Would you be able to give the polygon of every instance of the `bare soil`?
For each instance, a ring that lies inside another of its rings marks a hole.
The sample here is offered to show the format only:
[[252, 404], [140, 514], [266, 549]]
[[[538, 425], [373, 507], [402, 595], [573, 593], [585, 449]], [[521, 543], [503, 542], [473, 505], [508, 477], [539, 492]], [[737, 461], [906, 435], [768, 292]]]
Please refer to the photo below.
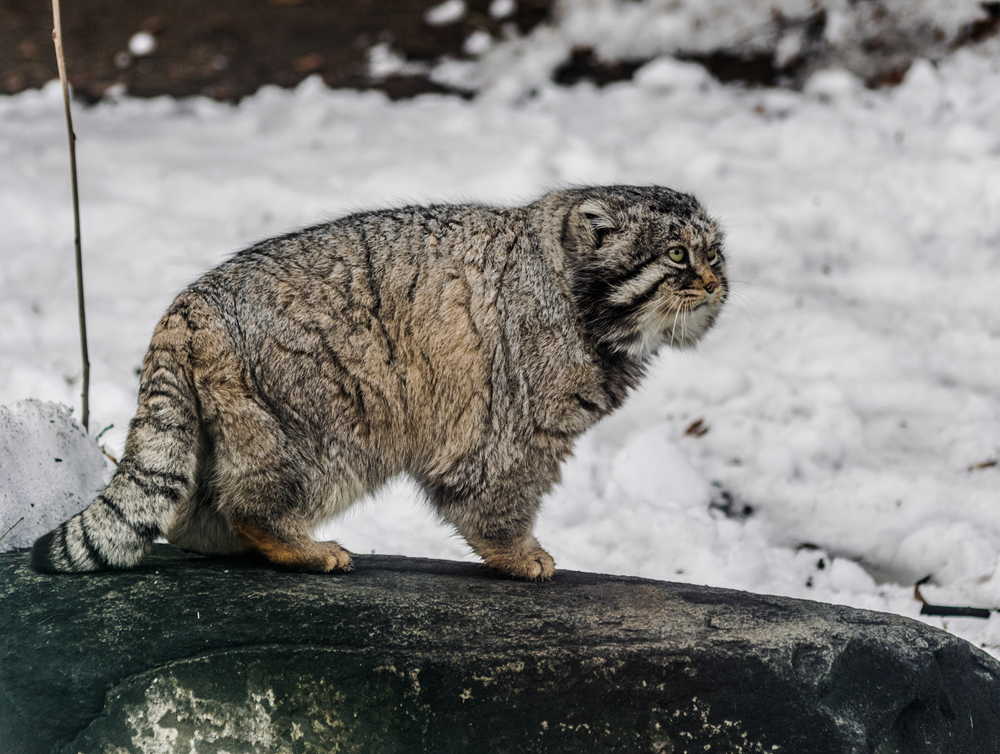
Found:
[[[433, 27], [425, 21], [425, 12], [441, 0], [179, 0], [62, 0], [61, 10], [68, 74], [76, 95], [90, 102], [100, 100], [111, 87], [117, 87], [139, 97], [205, 95], [222, 101], [236, 101], [267, 84], [292, 87], [311, 74], [319, 74], [330, 87], [379, 88], [395, 98], [444, 89], [422, 76], [392, 76], [378, 80], [369, 77], [367, 51], [376, 43], [387, 42], [408, 60], [432, 62], [446, 56], [463, 58], [462, 44], [473, 31], [483, 30], [500, 39], [509, 23], [523, 34], [548, 17], [552, 0], [518, 0], [516, 14], [498, 21], [489, 15], [490, 0], [466, 0], [467, 13], [457, 22]], [[52, 7], [43, 0], [0, 0], [0, 93], [10, 94], [39, 87], [58, 76], [52, 40]], [[146, 56], [128, 53], [131, 37], [142, 30], [155, 36], [156, 48]]]
[[[112, 0], [61, 0], [68, 74], [77, 98], [95, 103], [113, 89], [138, 97], [203, 95], [233, 103], [269, 84], [291, 87], [315, 73], [330, 87], [384, 90], [394, 100], [433, 91], [472, 96], [431, 82], [425, 73], [374, 77], [369, 72], [369, 52], [374, 44], [385, 43], [408, 62], [431, 64], [446, 57], [465, 58], [464, 43], [474, 31], [485, 31], [495, 38], [526, 33], [551, 17], [556, 0], [517, 0], [515, 14], [500, 20], [489, 15], [491, 0], [466, 0], [464, 16], [450, 24], [429, 25], [425, 14], [442, 0]], [[857, 38], [837, 49], [824, 36], [828, 16], [821, 2], [801, 16], [787, 17], [778, 12], [750, 38], [723, 50], [675, 52], [678, 58], [701, 64], [720, 81], [753, 86], [800, 86], [815, 70], [832, 65], [847, 68], [873, 88], [900, 84], [914, 58], [940, 59], [960, 47], [976, 44], [1000, 33], [1000, 2], [981, 2], [981, 12], [950, 39], [941, 29], [905, 26], [883, 0], [868, 0], [866, 21], [855, 30]], [[0, 95], [40, 87], [58, 76], [52, 40], [52, 8], [47, 0], [0, 0]], [[601, 60], [591, 48], [577, 48], [552, 72], [553, 81], [568, 86], [586, 79], [599, 86], [630, 78], [646, 59]], [[778, 59], [778, 44], [786, 33], [800, 33], [804, 41], [797, 55]], [[129, 52], [129, 40], [139, 31], [153, 35], [156, 47], [146, 55]]]

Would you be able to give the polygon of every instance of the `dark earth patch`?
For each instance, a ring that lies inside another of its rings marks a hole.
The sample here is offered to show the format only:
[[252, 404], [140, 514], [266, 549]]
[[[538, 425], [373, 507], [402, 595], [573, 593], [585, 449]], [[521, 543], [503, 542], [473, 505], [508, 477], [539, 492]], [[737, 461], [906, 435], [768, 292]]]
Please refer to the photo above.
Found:
[[[469, 58], [462, 48], [471, 34], [480, 30], [499, 40], [513, 34], [524, 34], [554, 17], [555, 0], [518, 0], [514, 14], [500, 20], [489, 15], [490, 0], [466, 0], [466, 13], [452, 23], [431, 26], [424, 15], [441, 0], [212, 0], [92, 0], [62, 3], [63, 27], [70, 80], [78, 99], [96, 103], [111, 89], [142, 97], [203, 95], [232, 103], [268, 84], [291, 88], [315, 73], [330, 87], [383, 90], [394, 100], [432, 91], [471, 95], [430, 81], [425, 71], [444, 58]], [[838, 48], [823, 37], [829, 17], [821, 2], [800, 16], [786, 16], [776, 9], [768, 22], [720, 50], [674, 50], [676, 57], [701, 64], [721, 82], [757, 86], [800, 86], [816, 69], [832, 66], [847, 68], [873, 88], [900, 84], [914, 58], [938, 60], [958, 48], [1000, 35], [1000, 2], [981, 2], [979, 14], [951, 35], [926, 23], [906, 19], [886, 0], [870, 0], [853, 8], [857, 16], [851, 38]], [[58, 76], [51, 36], [51, 5], [40, 0], [0, 0], [0, 93], [10, 94], [39, 87]], [[569, 86], [586, 80], [600, 86], [629, 79], [649, 58], [604, 60], [590, 47], [578, 47], [552, 73], [553, 81]], [[425, 69], [376, 77], [369, 74], [369, 50], [378, 43], [388, 44], [402, 59]], [[143, 56], [128, 53], [129, 39], [140, 30], [155, 36], [156, 48]], [[780, 42], [791, 34], [801, 40], [793, 54], [779, 56]]]
[[[379, 88], [395, 99], [444, 89], [420, 75], [392, 76], [374, 80], [368, 73], [368, 49], [383, 41], [409, 61], [431, 62], [446, 56], [465, 58], [462, 46], [471, 33], [481, 29], [500, 39], [511, 30], [524, 34], [548, 17], [552, 0], [519, 0], [514, 15], [498, 20], [489, 15], [490, 0], [468, 0], [464, 17], [453, 23], [431, 26], [423, 15], [440, 0], [211, 0], [88, 0], [84, 2], [62, 2], [62, 21], [69, 79], [78, 97], [91, 102], [101, 99], [111, 87], [122, 87], [130, 94], [141, 97], [206, 95], [221, 101], [236, 101], [269, 83], [291, 88], [310, 75], [319, 74], [330, 87]], [[52, 40], [52, 11], [50, 3], [37, 0], [0, 0], [0, 92], [8, 94], [39, 87], [58, 76]], [[128, 54], [129, 39], [140, 30], [153, 34], [157, 45], [149, 55], [135, 56]]]

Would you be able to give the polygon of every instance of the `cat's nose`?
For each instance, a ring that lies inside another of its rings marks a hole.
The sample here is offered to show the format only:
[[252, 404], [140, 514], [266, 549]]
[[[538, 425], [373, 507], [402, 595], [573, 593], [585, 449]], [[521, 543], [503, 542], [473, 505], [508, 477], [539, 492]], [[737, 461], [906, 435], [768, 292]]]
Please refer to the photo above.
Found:
[[703, 286], [705, 291], [710, 294], [715, 292], [719, 288], [720, 284], [718, 280], [713, 276], [703, 279]]

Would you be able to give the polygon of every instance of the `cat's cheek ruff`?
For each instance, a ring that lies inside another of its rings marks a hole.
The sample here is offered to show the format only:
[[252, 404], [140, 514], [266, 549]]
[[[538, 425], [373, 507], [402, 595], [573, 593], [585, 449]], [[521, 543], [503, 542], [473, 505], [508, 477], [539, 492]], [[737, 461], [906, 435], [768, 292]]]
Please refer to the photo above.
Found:
[[694, 348], [701, 339], [715, 323], [718, 308], [709, 304], [687, 313], [688, 320], [684, 323], [686, 326], [683, 333], [683, 337], [677, 339], [674, 347], [685, 350]]
[[715, 293], [703, 303], [691, 309], [672, 308], [671, 312], [666, 315], [654, 305], [645, 309], [638, 324], [635, 337], [628, 345], [627, 353], [633, 358], [641, 360], [653, 355], [664, 345], [681, 350], [692, 349], [714, 324], [726, 296]]
[[594, 337], [612, 351], [622, 354], [635, 361], [642, 362], [654, 355], [665, 345], [680, 349], [691, 349], [715, 322], [716, 314], [724, 299], [715, 294], [707, 305], [692, 309], [680, 309], [675, 305], [669, 305], [670, 295], [659, 294], [642, 303], [639, 307], [620, 307], [606, 306], [602, 316], [591, 316], [591, 331]]

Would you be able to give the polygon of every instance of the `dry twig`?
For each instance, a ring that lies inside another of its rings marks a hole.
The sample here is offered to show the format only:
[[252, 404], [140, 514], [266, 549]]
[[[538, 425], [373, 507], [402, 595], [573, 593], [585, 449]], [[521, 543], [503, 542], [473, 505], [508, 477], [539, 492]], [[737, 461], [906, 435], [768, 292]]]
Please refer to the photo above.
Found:
[[75, 248], [78, 304], [83, 366], [82, 407], [82, 424], [89, 433], [89, 387], [90, 369], [86, 331], [79, 205], [75, 144], [76, 139], [72, 124], [68, 82], [63, 49], [59, 0], [52, 0], [54, 25], [53, 36], [64, 102], [69, 141], [75, 233]]
[[10, 532], [14, 527], [24, 520], [23, 516], [17, 520], [1, 537], [0, 535], [0, 540], [4, 539]]
[[690, 436], [701, 437], [709, 431], [709, 427], [705, 423], [703, 418], [699, 418], [689, 425], [685, 430], [685, 434]]
[[976, 470], [990, 468], [994, 467], [998, 465], [998, 460], [990, 460], [984, 462], [972, 465], [968, 469], [969, 472]]

